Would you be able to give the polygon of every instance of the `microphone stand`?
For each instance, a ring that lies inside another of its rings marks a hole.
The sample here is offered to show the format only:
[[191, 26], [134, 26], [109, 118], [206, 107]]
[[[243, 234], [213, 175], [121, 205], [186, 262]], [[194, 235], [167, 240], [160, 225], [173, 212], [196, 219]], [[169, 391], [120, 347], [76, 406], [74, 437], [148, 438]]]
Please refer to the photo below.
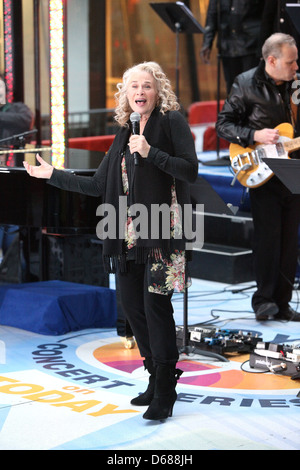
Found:
[[[23, 148], [25, 151], [26, 136], [36, 133], [38, 131], [35, 129], [27, 131], [26, 131], [22, 133], [13, 135], [2, 139], [0, 139], [0, 144], [11, 141], [11, 146], [14, 148], [10, 148], [10, 146], [1, 146], [0, 149], [0, 154], [5, 153], [9, 154], [10, 152], [14, 152], [14, 149], [19, 149], [15, 151], [15, 153], [22, 153]], [[14, 166], [20, 166], [17, 164], [21, 162], [14, 162]], [[1, 162], [1, 164], [3, 163], [5, 162]]]
[[[221, 77], [221, 62], [222, 52], [221, 54], [222, 47], [220, 38], [221, 12], [220, 0], [217, 0], [217, 28], [218, 34], [217, 47], [218, 51], [217, 60], [217, 114], [216, 119], [217, 121], [220, 110], [220, 99]], [[216, 132], [216, 150], [217, 158], [218, 159], [206, 162], [202, 162], [203, 165], [212, 166], [226, 166], [230, 165], [230, 160], [229, 156], [220, 157], [220, 138]]]
[[19, 148], [23, 148], [25, 143], [25, 137], [28, 135], [33, 134], [37, 132], [37, 129], [33, 129], [33, 130], [28, 131], [18, 134], [10, 136], [6, 138], [0, 139], [0, 144], [5, 142], [12, 141], [19, 139], [19, 141], [20, 147], [16, 147]]
[[[204, 32], [204, 28], [197, 22], [192, 13], [183, 2], [164, 2], [160, 3], [150, 3], [150, 5], [171, 30], [176, 33], [176, 95], [179, 102], [180, 83], [179, 80], [179, 34], [187, 33], [192, 34]], [[185, 288], [184, 295], [184, 316], [183, 321], [184, 325], [183, 330], [183, 345], [181, 351], [187, 354], [190, 350], [188, 343], [189, 342], [188, 333], [188, 297], [187, 288]]]
[[176, 33], [176, 94], [178, 101], [179, 99], [179, 92], [180, 94], [179, 83], [180, 83], [179, 76], [180, 72], [179, 71], [179, 34], [181, 30], [181, 26], [179, 22], [177, 22], [175, 23]]

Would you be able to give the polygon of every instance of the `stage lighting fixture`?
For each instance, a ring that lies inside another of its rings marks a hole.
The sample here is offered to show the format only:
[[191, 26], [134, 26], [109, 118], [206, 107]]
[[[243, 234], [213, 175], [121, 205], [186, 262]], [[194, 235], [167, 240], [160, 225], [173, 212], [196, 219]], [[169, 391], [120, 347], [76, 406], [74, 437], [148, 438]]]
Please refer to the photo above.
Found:
[[13, 101], [13, 84], [14, 86], [13, 77], [13, 43], [12, 30], [13, 26], [12, 15], [12, 0], [4, 0], [3, 3], [4, 30], [4, 57], [5, 71], [4, 76], [6, 83], [6, 101], [10, 103]]
[[63, 0], [49, 0], [49, 25], [50, 47], [50, 119], [51, 135], [52, 157], [52, 164], [57, 168], [64, 168], [64, 161], [66, 141], [66, 116], [65, 61], [64, 20], [65, 9]]

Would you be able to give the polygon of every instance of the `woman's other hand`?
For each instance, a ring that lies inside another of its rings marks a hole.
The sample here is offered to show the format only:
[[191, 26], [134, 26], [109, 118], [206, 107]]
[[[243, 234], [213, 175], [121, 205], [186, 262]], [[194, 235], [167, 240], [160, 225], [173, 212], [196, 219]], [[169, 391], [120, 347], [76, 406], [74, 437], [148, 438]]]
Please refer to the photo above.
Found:
[[36, 157], [37, 161], [41, 164], [38, 166], [30, 165], [28, 162], [24, 161], [23, 164], [28, 174], [33, 177], [39, 178], [50, 179], [52, 175], [53, 171], [53, 166], [52, 166], [45, 161], [41, 156], [37, 154]]

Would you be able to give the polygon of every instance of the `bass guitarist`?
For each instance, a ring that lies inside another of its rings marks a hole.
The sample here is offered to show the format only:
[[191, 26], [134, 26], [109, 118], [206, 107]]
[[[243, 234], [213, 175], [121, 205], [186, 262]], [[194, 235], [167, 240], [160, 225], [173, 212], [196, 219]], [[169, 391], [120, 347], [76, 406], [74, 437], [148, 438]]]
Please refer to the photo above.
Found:
[[[282, 123], [289, 123], [293, 125], [295, 138], [300, 135], [300, 123], [299, 106], [292, 100], [292, 96], [298, 96], [293, 86], [299, 78], [296, 73], [298, 69], [298, 52], [295, 40], [289, 34], [275, 33], [266, 40], [262, 48], [262, 59], [257, 67], [241, 74], [236, 78], [216, 124], [218, 135], [232, 143], [245, 147], [261, 144], [267, 145], [278, 143], [279, 133], [275, 127]], [[269, 319], [291, 321], [300, 321], [300, 314], [290, 306], [297, 264], [298, 244], [298, 230], [300, 218], [300, 196], [292, 194], [274, 174], [270, 179], [258, 187], [249, 189], [254, 229], [253, 251], [254, 257], [254, 266], [257, 288], [252, 298], [252, 307], [258, 321], [264, 321]], [[289, 156], [298, 159], [300, 155], [296, 152]]]

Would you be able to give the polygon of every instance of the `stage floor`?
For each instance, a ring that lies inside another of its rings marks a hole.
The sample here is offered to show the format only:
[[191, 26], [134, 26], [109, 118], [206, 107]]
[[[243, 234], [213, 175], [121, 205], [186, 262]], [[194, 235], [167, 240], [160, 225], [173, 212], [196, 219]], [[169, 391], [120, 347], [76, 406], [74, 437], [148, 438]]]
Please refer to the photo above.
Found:
[[[142, 450], [180, 452], [188, 457], [197, 450], [300, 450], [299, 380], [277, 374], [254, 371], [248, 365], [249, 354], [233, 355], [228, 362], [197, 354], [181, 354], [179, 367], [185, 371], [177, 386], [178, 400], [174, 407], [173, 416], [164, 422], [151, 422], [141, 418], [145, 408], [132, 407], [129, 400], [145, 389], [147, 379], [137, 349], [125, 350], [114, 329], [101, 329], [85, 330], [60, 336], [45, 336], [10, 327], [0, 326], [0, 450], [106, 450], [105, 459], [115, 458], [116, 451], [127, 450], [130, 455]], [[188, 298], [189, 327], [203, 322], [215, 327], [241, 330], [260, 334], [263, 340], [287, 344], [300, 343], [299, 324], [273, 321], [262, 323], [256, 321], [250, 306], [253, 283], [230, 286], [202, 280], [194, 280]], [[174, 299], [175, 320], [178, 326], [183, 325], [183, 295], [175, 294]], [[294, 292], [293, 307], [299, 309], [298, 298], [299, 292]], [[250, 288], [238, 293], [232, 292], [241, 287]]]

